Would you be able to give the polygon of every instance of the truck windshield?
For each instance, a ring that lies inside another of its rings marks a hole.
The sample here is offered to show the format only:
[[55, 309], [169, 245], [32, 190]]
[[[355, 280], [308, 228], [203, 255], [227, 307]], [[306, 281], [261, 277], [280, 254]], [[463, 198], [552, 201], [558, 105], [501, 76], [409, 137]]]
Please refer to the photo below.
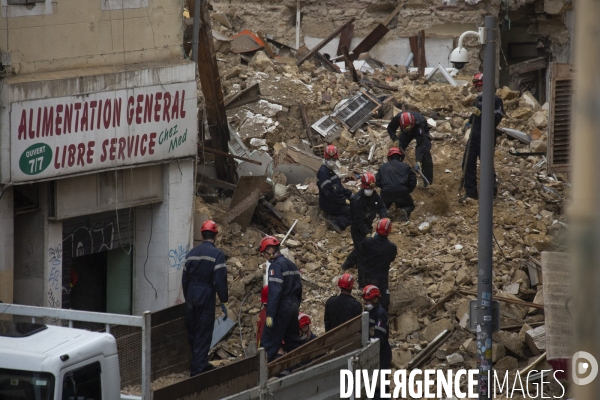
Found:
[[54, 376], [49, 373], [6, 369], [0, 368], [0, 399], [15, 400], [52, 400], [54, 388]]

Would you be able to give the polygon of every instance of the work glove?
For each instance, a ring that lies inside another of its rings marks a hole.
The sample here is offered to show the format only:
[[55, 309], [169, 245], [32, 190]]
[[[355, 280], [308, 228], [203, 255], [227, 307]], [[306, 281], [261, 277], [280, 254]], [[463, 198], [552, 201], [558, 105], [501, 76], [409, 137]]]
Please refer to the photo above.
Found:
[[221, 309], [224, 315], [224, 318], [222, 319], [226, 320], [228, 316], [228, 303], [221, 303]]
[[475, 107], [473, 107], [471, 111], [472, 114], [478, 117], [481, 115], [481, 110], [479, 108]]
[[415, 164], [414, 170], [416, 171], [420, 171], [421, 169], [421, 163], [417, 161]]
[[345, 200], [346, 205], [350, 205], [350, 200], [348, 199]]
[[270, 328], [274, 327], [273, 326], [273, 318], [271, 317], [267, 317], [265, 323], [266, 326]]
[[399, 147], [399, 140], [394, 140], [392, 146], [393, 147]]

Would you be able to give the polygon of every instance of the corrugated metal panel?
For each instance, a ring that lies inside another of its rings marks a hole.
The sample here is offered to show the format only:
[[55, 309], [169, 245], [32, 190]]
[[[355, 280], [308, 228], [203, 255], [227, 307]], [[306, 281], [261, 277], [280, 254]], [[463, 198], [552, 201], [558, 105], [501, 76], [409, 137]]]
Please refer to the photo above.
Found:
[[568, 64], [562, 64], [552, 63], [550, 67], [550, 97], [549, 120], [547, 155], [548, 165], [548, 173], [567, 172], [570, 164], [571, 121], [572, 89], [572, 84], [574, 76], [573, 67]]

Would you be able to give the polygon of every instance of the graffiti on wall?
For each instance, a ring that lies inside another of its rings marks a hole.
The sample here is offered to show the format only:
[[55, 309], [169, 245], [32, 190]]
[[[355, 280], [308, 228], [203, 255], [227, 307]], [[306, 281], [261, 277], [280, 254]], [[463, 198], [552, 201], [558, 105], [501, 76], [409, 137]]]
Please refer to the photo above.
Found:
[[190, 247], [189, 243], [185, 248], [181, 245], [174, 249], [171, 249], [168, 254], [170, 267], [179, 270], [184, 266], [186, 257]]
[[61, 298], [62, 276], [62, 244], [56, 244], [58, 245], [48, 247], [48, 262], [50, 271], [48, 277], [48, 288], [47, 297], [48, 307], [55, 308], [61, 308], [61, 302], [59, 299]]
[[76, 227], [70, 234], [63, 236], [63, 247], [65, 252], [70, 252], [71, 258], [113, 249], [113, 244], [115, 237], [115, 224], [111, 221], [97, 226], [83, 225]]

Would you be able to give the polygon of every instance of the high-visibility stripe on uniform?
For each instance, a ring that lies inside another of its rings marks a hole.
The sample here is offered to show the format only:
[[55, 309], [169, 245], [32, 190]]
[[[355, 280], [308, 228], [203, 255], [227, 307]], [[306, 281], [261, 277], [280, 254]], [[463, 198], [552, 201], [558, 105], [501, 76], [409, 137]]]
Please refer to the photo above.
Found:
[[216, 271], [217, 269], [226, 267], [226, 264], [224, 263], [220, 264], [215, 265], [214, 270]]
[[283, 279], [273, 277], [269, 277], [269, 281], [271, 281], [283, 284]]
[[186, 261], [200, 261], [205, 260], [213, 262], [217, 261], [216, 260], [214, 257], [206, 256], [191, 256], [187, 258]]
[[300, 275], [300, 272], [298, 271], [286, 271], [282, 273], [283, 276], [296, 275]]
[[329, 180], [324, 181], [320, 186], [321, 189], [323, 189], [326, 184], [331, 183], [331, 180], [327, 179]]

